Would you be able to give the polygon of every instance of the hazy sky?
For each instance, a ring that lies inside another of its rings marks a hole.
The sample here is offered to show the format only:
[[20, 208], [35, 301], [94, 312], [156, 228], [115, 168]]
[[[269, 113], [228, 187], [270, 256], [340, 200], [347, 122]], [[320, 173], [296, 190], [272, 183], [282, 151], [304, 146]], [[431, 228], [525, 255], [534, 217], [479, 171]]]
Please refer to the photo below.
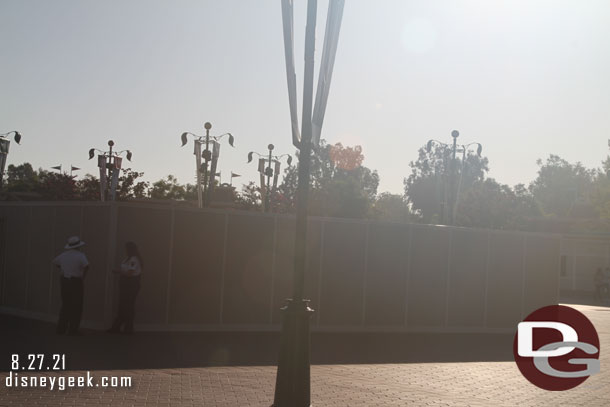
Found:
[[[78, 174], [97, 173], [95, 160], [87, 161], [90, 147], [105, 148], [108, 139], [114, 139], [117, 148], [133, 150], [132, 167], [153, 181], [172, 173], [182, 182], [194, 182], [193, 144], [180, 148], [179, 134], [185, 130], [203, 134], [203, 122], [213, 123], [212, 134], [233, 133], [236, 141], [234, 150], [223, 140], [219, 166], [225, 183], [231, 170], [242, 175], [235, 184], [258, 179], [256, 163], [246, 164], [248, 151], [266, 152], [267, 143], [275, 143], [277, 153], [292, 153], [282, 31], [280, 1], [183, 1], [64, 1], [0, 0], [0, 133], [18, 128], [24, 136], [21, 147], [12, 143], [8, 163], [30, 162], [36, 167], [75, 165], [84, 169]], [[459, 129], [461, 142], [479, 141], [490, 162], [490, 176], [507, 184], [528, 183], [536, 176], [536, 160], [552, 154], [596, 168], [608, 153], [607, 140], [610, 136], [610, 1], [595, 1], [489, 1], [373, 1], [347, 0], [322, 138], [333, 144], [362, 145], [366, 166], [378, 170], [381, 180], [379, 191], [402, 192], [402, 179], [410, 173], [408, 162], [417, 158], [417, 150], [431, 138], [449, 142], [451, 129]], [[297, 77], [301, 84], [306, 1], [296, 1], [295, 26]], [[317, 64], [320, 60], [327, 2], [319, 1]]]

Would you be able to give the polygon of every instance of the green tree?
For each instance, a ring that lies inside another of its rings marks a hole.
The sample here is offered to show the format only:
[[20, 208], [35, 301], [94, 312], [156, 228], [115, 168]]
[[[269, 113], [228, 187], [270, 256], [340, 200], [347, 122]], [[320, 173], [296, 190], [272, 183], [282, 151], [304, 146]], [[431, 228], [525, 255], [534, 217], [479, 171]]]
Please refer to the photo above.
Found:
[[[322, 139], [320, 146], [313, 150], [311, 165], [311, 186], [309, 202], [309, 211], [311, 215], [359, 218], [368, 217], [376, 196], [379, 180], [378, 173], [362, 165], [364, 158], [361, 146], [345, 147], [340, 143], [329, 145]], [[278, 189], [286, 211], [291, 211], [295, 209], [298, 178], [298, 166], [294, 165], [287, 168], [284, 173], [284, 179]]]
[[149, 183], [140, 179], [144, 176], [144, 172], [133, 171], [130, 167], [122, 170], [118, 179], [117, 194], [119, 200], [124, 200], [132, 198], [146, 198]]
[[[31, 199], [56, 200], [99, 200], [100, 194], [100, 182], [98, 178], [87, 173], [82, 179], [78, 180], [65, 173], [61, 174], [40, 169], [36, 172], [28, 162], [17, 166], [9, 165], [7, 172], [7, 179], [6, 192], [12, 192], [31, 193]], [[147, 197], [148, 182], [142, 181], [143, 173], [126, 168], [121, 170], [117, 187], [117, 199], [122, 200]]]
[[149, 190], [149, 197], [156, 199], [166, 199], [183, 200], [186, 195], [186, 189], [184, 185], [179, 184], [177, 178], [172, 175], [168, 175], [166, 179], [164, 179], [154, 182]]
[[76, 185], [78, 190], [78, 194], [81, 199], [87, 201], [95, 201], [100, 199], [100, 183], [98, 178], [90, 174], [86, 174], [82, 179], [76, 181]]
[[241, 192], [237, 196], [237, 203], [241, 209], [250, 210], [261, 210], [262, 206], [262, 201], [261, 197], [260, 188], [254, 182], [250, 181], [248, 184], [244, 184]]
[[590, 192], [593, 183], [598, 173], [596, 170], [591, 170], [586, 168], [579, 162], [572, 164], [556, 155], [550, 155], [544, 163], [540, 158], [537, 162], [539, 166], [537, 178], [530, 184], [529, 188], [531, 193], [545, 215], [557, 217], [566, 217], [570, 216], [575, 204], [586, 199]]
[[32, 165], [29, 163], [24, 163], [16, 166], [12, 164], [9, 165], [6, 172], [7, 175], [6, 190], [10, 192], [36, 192], [39, 188], [40, 183], [39, 172], [33, 169]]
[[517, 230], [527, 230], [529, 226], [528, 220], [540, 216], [540, 211], [532, 196], [522, 184], [518, 185], [513, 189], [507, 185], [498, 183], [492, 177], [477, 181], [461, 196], [458, 207], [456, 224], [461, 226], [485, 228]]
[[7, 169], [7, 180], [6, 191], [10, 193], [28, 193], [30, 199], [55, 200], [72, 200], [79, 199], [78, 189], [76, 183], [73, 178], [66, 174], [51, 172], [41, 169], [35, 171], [30, 163], [24, 163], [19, 165], [9, 165]]
[[395, 222], [404, 222], [417, 220], [411, 212], [407, 202], [402, 194], [394, 194], [387, 192], [383, 193], [379, 194], [374, 203], [372, 217], [376, 219]]
[[78, 189], [74, 178], [67, 174], [63, 173], [57, 173], [39, 170], [39, 178], [40, 182], [37, 191], [44, 200], [60, 201], [77, 200], [79, 199]]
[[[118, 179], [116, 195], [116, 200], [127, 200], [137, 198], [141, 199], [146, 197], [149, 183], [140, 179], [144, 176], [144, 172], [136, 172], [129, 168], [120, 169], [120, 174]], [[75, 199], [90, 201], [95, 201], [100, 199], [100, 180], [95, 175], [87, 174], [81, 179], [76, 181], [76, 186], [77, 196]]]
[[433, 145], [429, 152], [426, 147], [420, 147], [418, 159], [409, 163], [412, 172], [404, 181], [404, 196], [413, 211], [420, 216], [424, 223], [439, 223], [443, 217], [442, 213], [448, 214], [452, 192], [458, 197], [468, 192], [475, 182], [481, 182], [488, 171], [488, 158], [468, 153], [463, 161], [460, 156], [456, 157], [455, 172], [452, 176], [452, 148], [442, 145]]

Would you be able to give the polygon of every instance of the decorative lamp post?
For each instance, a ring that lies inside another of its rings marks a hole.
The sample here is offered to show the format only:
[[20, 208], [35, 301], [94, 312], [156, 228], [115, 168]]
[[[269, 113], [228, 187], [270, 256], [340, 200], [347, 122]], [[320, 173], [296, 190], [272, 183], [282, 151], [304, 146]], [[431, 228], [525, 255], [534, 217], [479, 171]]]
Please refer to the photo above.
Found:
[[98, 151], [98, 164], [100, 176], [100, 197], [101, 201], [107, 201], [105, 200], [116, 201], [116, 191], [120, 170], [122, 166], [122, 159], [121, 154], [126, 152], [126, 159], [131, 162], [132, 154], [131, 150], [123, 150], [117, 152], [113, 151], [114, 143], [112, 140], [108, 140], [109, 151], [103, 151], [98, 149], [92, 148], [89, 151], [89, 159], [91, 159], [95, 156], [95, 152]]
[[[209, 205], [210, 199], [215, 183], [216, 169], [219, 156], [220, 146], [219, 140], [224, 136], [228, 135], [229, 144], [234, 148], [234, 136], [230, 133], [225, 133], [218, 136], [210, 136], [209, 132], [212, 127], [211, 123], [205, 122], [204, 127], [206, 132], [206, 136], [200, 136], [190, 132], [186, 132], [182, 133], [181, 138], [182, 146], [186, 145], [188, 140], [189, 135], [194, 137], [194, 153], [196, 160], [196, 172], [198, 203], [199, 208]], [[213, 150], [209, 151], [210, 143], [212, 143]], [[205, 149], [202, 151], [202, 145], [205, 145]], [[208, 167], [211, 161], [211, 168]], [[200, 161], [203, 157], [204, 162]], [[203, 181], [201, 176], [203, 173]]]
[[293, 0], [281, 0], [285, 55], [292, 137], [293, 145], [299, 149], [299, 155], [294, 263], [293, 296], [282, 309], [283, 313], [280, 350], [273, 407], [303, 407], [310, 406], [310, 318], [313, 312], [309, 305], [309, 300], [304, 299], [304, 280], [306, 253], [308, 196], [309, 192], [311, 155], [312, 147], [318, 145], [329, 92], [345, 0], [330, 0], [315, 102], [313, 107], [313, 85], [317, 0], [308, 0], [305, 42], [305, 60], [303, 90], [302, 127], [299, 135], [297, 106], [293, 35]]
[[4, 175], [5, 167], [7, 161], [7, 157], [9, 152], [10, 140], [7, 138], [11, 135], [13, 135], [14, 141], [19, 145], [22, 137], [20, 133], [15, 130], [0, 135], [0, 190], [2, 190], [3, 186]]
[[[457, 144], [457, 139], [459, 136], [459, 131], [454, 130], [450, 133], [453, 139], [452, 144], [445, 143], [432, 139], [427, 142], [426, 148], [427, 152], [430, 152], [434, 143], [438, 144], [445, 147], [450, 147], [452, 155], [451, 168], [450, 197], [450, 204], [447, 209], [445, 203], [445, 197], [441, 205], [441, 224], [444, 224], [445, 212], [448, 212], [448, 224], [452, 226], [455, 222], [457, 211], [457, 204], [461, 187], [466, 156], [466, 154], [471, 146], [477, 145], [476, 153], [480, 158], [482, 151], [482, 145], [477, 142], [470, 143], [465, 145], [461, 145]], [[456, 175], [457, 168], [456, 155], [457, 151], [462, 153], [462, 167], [460, 173], [460, 177], [457, 183], [457, 189], [456, 186]]]
[[[271, 209], [271, 196], [273, 192], [277, 188], [277, 184], [281, 165], [281, 160], [283, 157], [287, 157], [287, 164], [291, 166], [292, 158], [288, 153], [278, 156], [271, 155], [274, 148], [274, 144], [268, 144], [268, 155], [264, 155], [256, 152], [248, 152], [248, 164], [252, 161], [254, 153], [255, 154], [260, 157], [259, 160], [258, 169], [260, 176], [261, 193], [263, 197], [263, 211], [268, 213]], [[271, 179], [273, 176], [273, 184], [271, 187]], [[275, 168], [271, 168], [273, 163]], [[265, 182], [265, 176], [266, 178], [266, 185]]]

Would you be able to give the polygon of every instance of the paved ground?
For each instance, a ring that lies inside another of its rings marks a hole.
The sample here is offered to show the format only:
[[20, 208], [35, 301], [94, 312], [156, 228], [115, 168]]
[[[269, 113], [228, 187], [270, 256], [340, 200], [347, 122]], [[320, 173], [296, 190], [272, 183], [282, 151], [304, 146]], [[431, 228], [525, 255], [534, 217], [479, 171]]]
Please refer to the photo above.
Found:
[[[0, 391], [0, 405], [53, 406], [108, 405], [117, 406], [269, 406], [273, 399], [277, 334], [142, 334], [131, 337], [94, 334], [71, 338], [52, 336], [47, 326], [0, 319], [4, 327], [0, 344], [4, 352]], [[511, 357], [510, 345], [512, 338], [502, 335], [473, 338], [456, 335], [347, 335], [315, 334], [312, 339], [312, 400], [314, 406], [394, 406], [417, 405], [476, 406], [546, 406], [573, 405], [610, 406], [610, 353], [604, 350], [610, 349], [610, 308], [574, 305], [592, 320], [598, 331], [601, 343], [601, 371], [573, 390], [562, 392], [547, 392], [534, 387], [522, 377]], [[66, 351], [68, 368], [78, 369], [64, 372], [62, 376], [84, 374], [82, 370], [90, 370], [98, 381], [102, 376], [132, 376], [132, 388], [115, 389], [101, 388], [59, 390], [6, 388], [4, 384], [12, 352], [55, 352]], [[402, 363], [384, 363], [392, 359]], [[471, 340], [475, 340], [474, 345], [465, 345]]]

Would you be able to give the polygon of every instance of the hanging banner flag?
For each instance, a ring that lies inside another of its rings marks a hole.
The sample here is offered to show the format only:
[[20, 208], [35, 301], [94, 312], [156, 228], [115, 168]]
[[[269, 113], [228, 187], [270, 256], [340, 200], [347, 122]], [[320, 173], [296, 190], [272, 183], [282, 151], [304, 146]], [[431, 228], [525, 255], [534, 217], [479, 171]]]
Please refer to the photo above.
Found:
[[[3, 177], [6, 163], [7, 154], [0, 154], [0, 177]], [[1, 185], [3, 180], [1, 178], [0, 181], [0, 185]]]
[[316, 93], [316, 97], [312, 119], [312, 141], [313, 145], [319, 145], [320, 135], [326, 109], [332, 76], [343, 12], [345, 0], [330, 0], [327, 19], [320, 70], [318, 78], [318, 85]]
[[265, 196], [266, 192], [265, 183], [265, 164], [266, 160], [263, 158], [259, 158], [258, 171], [259, 171], [260, 179], [260, 191], [262, 203], [262, 210], [265, 211]]
[[267, 190], [265, 184], [265, 178], [264, 173], [260, 173], [260, 185], [261, 185], [260, 189], [260, 193], [262, 205], [261, 206], [263, 213], [266, 209], [265, 204], [266, 200], [266, 196]]
[[293, 145], [298, 148], [301, 137], [299, 129], [299, 123], [297, 109], [297, 96], [296, 77], [294, 57], [294, 40], [293, 17], [293, 0], [282, 0], [281, 7], [282, 5], [283, 34], [284, 38], [286, 69], [288, 87], [289, 105], [291, 120], [292, 137]]
[[[7, 157], [9, 150], [10, 141], [9, 140], [0, 138], [0, 177], [2, 177], [4, 173]], [[0, 185], [2, 184], [2, 180], [0, 178]]]
[[71, 166], [71, 171], [76, 171], [81, 169], [82, 168], [74, 167], [76, 166]]
[[98, 165], [100, 174], [99, 179], [100, 177], [100, 197], [101, 201], [105, 201], [105, 192], [107, 188], [106, 164], [106, 157], [103, 155], [98, 155]]
[[59, 166], [50, 167], [53, 169], [55, 169], [61, 172], [62, 166], [63, 165], [59, 165]]
[[211, 165], [210, 176], [208, 187], [209, 187], [209, 194], [211, 197], [214, 191], [215, 182], [215, 178], [218, 174], [216, 173], [220, 147], [220, 143], [214, 140], [213, 139], [212, 144], [213, 144]]
[[219, 155], [220, 147], [220, 143], [214, 140], [211, 142], [213, 143], [212, 154], [212, 158], [214, 158], [218, 159]]
[[9, 152], [9, 148], [10, 142], [8, 139], [0, 138], [0, 154], [8, 154]]
[[110, 193], [110, 200], [115, 202], [116, 198], [116, 190], [118, 185], [118, 181], [120, 170], [120, 168], [114, 167], [112, 169], [112, 177]]
[[273, 189], [275, 190], [277, 187], [278, 179], [280, 171], [280, 161], [278, 160], [274, 160], [275, 165], [273, 183]]
[[120, 157], [114, 157], [113, 161], [111, 186], [110, 188], [111, 200], [114, 201], [116, 200], [116, 190], [118, 186], [118, 179], [120, 174], [120, 170], [122, 166], [122, 158]]
[[194, 153], [196, 157], [196, 176], [198, 204], [198, 208], [202, 208], [202, 191], [201, 184], [202, 186], [201, 177], [201, 164], [202, 166], [201, 159], [201, 141], [195, 139]]

